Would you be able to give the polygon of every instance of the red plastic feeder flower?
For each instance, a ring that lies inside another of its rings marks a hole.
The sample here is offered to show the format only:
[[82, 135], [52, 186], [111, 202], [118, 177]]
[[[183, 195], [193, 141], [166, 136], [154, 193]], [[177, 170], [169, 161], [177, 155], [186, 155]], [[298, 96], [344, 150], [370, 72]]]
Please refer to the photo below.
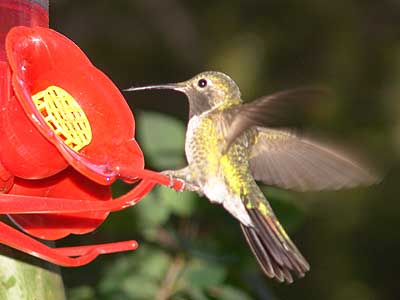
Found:
[[[136, 203], [157, 184], [170, 185], [170, 179], [155, 172], [144, 169], [144, 157], [134, 137], [134, 118], [122, 95], [109, 78], [91, 64], [83, 52], [71, 41], [62, 35], [48, 28], [19, 26], [11, 29], [6, 36], [6, 51], [8, 62], [0, 62], [0, 190], [0, 213], [7, 214], [23, 230], [31, 235], [42, 239], [55, 240], [71, 234], [84, 234], [92, 231], [100, 225], [110, 212], [120, 210]], [[138, 243], [134, 241], [66, 248], [51, 248], [5, 224], [0, 222], [0, 242], [45, 260], [64, 266], [78, 266], [88, 263], [100, 254], [136, 249]], [[116, 200], [111, 198], [110, 185], [118, 178], [130, 183], [142, 179], [131, 191]], [[173, 182], [173, 188], [181, 189], [181, 182]]]

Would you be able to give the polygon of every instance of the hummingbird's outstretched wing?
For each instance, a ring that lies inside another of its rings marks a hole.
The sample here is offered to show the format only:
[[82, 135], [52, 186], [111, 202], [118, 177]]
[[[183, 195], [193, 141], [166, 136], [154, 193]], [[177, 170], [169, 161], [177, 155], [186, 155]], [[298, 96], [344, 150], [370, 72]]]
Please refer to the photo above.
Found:
[[339, 151], [309, 139], [297, 136], [296, 134], [289, 131], [257, 127], [256, 128], [257, 133], [251, 146], [250, 158], [249, 162], [251, 171], [255, 179], [263, 182], [267, 184], [289, 189], [301, 191], [348, 188], [360, 185], [367, 185], [379, 182], [379, 177], [355, 159]]
[[[226, 152], [237, 137], [238, 137], [248, 129], [255, 126], [268, 127], [290, 127], [295, 125], [294, 123], [298, 116], [298, 112], [303, 105], [308, 101], [314, 100], [328, 94], [327, 89], [317, 88], [299, 88], [295, 89], [279, 92], [263, 97], [257, 99], [251, 102], [240, 105], [226, 110], [224, 114], [231, 116], [226, 118], [230, 123], [229, 130], [227, 135]], [[302, 105], [302, 106], [296, 105], [296, 103]]]
[[271, 278], [275, 278], [279, 281], [289, 283], [293, 282], [292, 272], [299, 278], [303, 277], [310, 268], [308, 263], [286, 233], [277, 219], [267, 201], [258, 187], [255, 187], [257, 190], [249, 195], [244, 201], [248, 203], [246, 207], [254, 227], [246, 226], [241, 223], [241, 228], [252, 251], [265, 274]]

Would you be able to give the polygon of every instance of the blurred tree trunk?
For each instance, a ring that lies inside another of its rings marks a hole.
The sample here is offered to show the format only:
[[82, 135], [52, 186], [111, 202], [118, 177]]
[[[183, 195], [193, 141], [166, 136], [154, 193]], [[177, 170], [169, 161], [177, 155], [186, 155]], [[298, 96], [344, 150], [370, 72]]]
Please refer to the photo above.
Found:
[[0, 300], [65, 300], [64, 288], [59, 268], [46, 262], [34, 258], [6, 247], [2, 246], [0, 250]]

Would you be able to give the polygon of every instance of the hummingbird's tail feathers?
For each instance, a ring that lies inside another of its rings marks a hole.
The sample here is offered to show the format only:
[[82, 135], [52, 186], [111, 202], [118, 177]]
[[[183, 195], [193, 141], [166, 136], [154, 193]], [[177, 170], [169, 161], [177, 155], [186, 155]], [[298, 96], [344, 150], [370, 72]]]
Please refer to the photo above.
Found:
[[277, 281], [282, 282], [293, 283], [293, 278], [290, 272], [287, 268], [282, 268], [271, 256], [268, 252], [258, 236], [256, 232], [253, 228], [240, 224], [245, 237], [251, 249], [264, 273], [270, 278], [275, 278]]
[[298, 278], [303, 277], [310, 268], [308, 263], [294, 244], [290, 239], [276, 218], [271, 211], [268, 215], [264, 215], [257, 209], [252, 209], [247, 210], [255, 227], [254, 228], [248, 227], [242, 225], [242, 229], [249, 245], [266, 275], [279, 281], [290, 283], [294, 281], [291, 273], [295, 274]]

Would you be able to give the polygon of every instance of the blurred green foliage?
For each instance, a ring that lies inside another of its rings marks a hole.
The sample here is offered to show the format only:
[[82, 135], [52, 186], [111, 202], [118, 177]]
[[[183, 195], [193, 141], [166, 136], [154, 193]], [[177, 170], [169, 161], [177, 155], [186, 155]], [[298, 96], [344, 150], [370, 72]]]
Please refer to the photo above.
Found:
[[[136, 238], [142, 244], [138, 251], [102, 257], [86, 267], [62, 270], [70, 300], [200, 299], [308, 299], [340, 300], [357, 299], [398, 299], [399, 292], [398, 277], [400, 242], [400, 204], [399, 200], [400, 160], [400, 2], [391, 0], [340, 1], [232, 0], [211, 1], [153, 0], [73, 1], [50, 1], [51, 26], [74, 40], [87, 54], [95, 65], [108, 74], [121, 89], [131, 86], [181, 81], [207, 69], [219, 70], [231, 75], [240, 86], [245, 101], [282, 89], [308, 85], [328, 86], [335, 95], [308, 108], [303, 121], [312, 130], [358, 146], [386, 170], [384, 181], [378, 186], [347, 191], [299, 194], [263, 187], [276, 212], [311, 265], [311, 272], [291, 286], [277, 284], [262, 275], [243, 239], [236, 221], [221, 208], [192, 193], [178, 193], [159, 187], [134, 207], [111, 215], [96, 233], [62, 241], [64, 245]], [[126, 95], [135, 115], [138, 140], [145, 153], [147, 167], [157, 170], [180, 168], [185, 165], [183, 141], [188, 112], [187, 101], [182, 94], [169, 91], [148, 91]], [[114, 187], [115, 194], [126, 191], [129, 187], [119, 181]]]

